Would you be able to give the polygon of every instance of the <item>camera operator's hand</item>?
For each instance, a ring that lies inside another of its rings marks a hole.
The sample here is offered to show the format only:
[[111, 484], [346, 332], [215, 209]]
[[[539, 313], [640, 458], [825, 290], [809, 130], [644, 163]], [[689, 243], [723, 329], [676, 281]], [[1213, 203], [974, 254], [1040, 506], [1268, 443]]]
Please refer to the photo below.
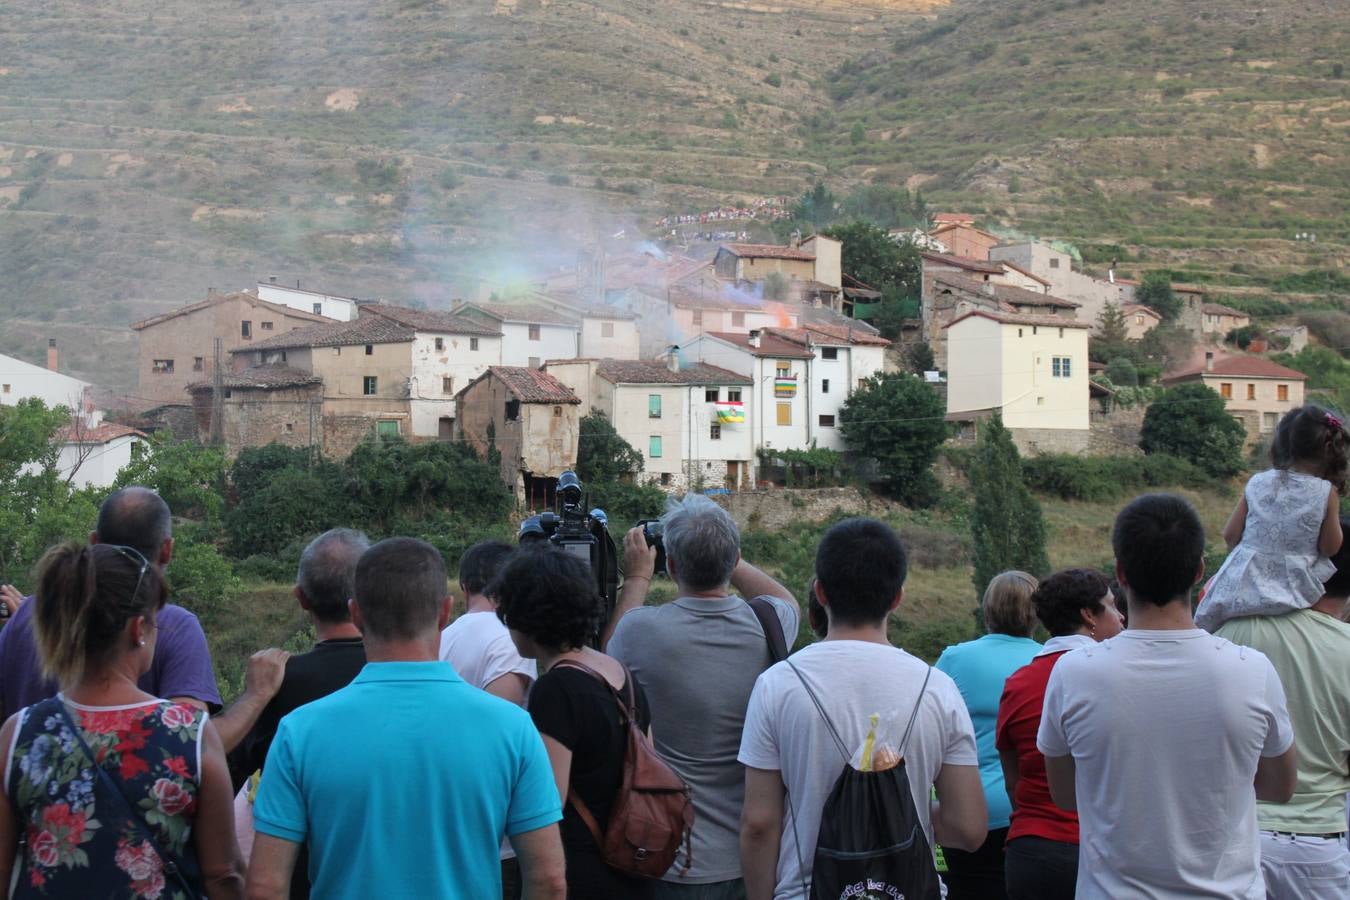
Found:
[[286, 664], [290, 654], [284, 650], [273, 648], [256, 652], [248, 659], [245, 677], [245, 691], [264, 700], [270, 700], [278, 691], [282, 683], [285, 673]]
[[19, 606], [23, 601], [23, 595], [12, 585], [8, 584], [4, 584], [0, 586], [0, 603], [3, 603], [4, 609], [0, 614], [7, 616], [13, 615], [17, 611]]
[[657, 548], [648, 545], [643, 526], [639, 525], [629, 530], [624, 537], [624, 570], [625, 578], [645, 578], [650, 582], [654, 574], [657, 557]]

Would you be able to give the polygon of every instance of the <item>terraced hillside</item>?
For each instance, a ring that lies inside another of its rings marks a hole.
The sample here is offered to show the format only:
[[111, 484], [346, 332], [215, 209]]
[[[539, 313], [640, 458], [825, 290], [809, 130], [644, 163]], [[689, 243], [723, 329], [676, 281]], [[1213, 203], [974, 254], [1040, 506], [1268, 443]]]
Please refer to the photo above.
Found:
[[366, 293], [444, 300], [491, 264], [569, 262], [577, 246], [676, 202], [715, 202], [738, 193], [795, 191], [824, 169], [804, 158], [794, 131], [803, 115], [830, 101], [810, 83], [852, 49], [884, 46], [892, 27], [933, 0], [868, 5], [776, 2], [771, 6], [679, 0], [323, 0], [224, 0], [205, 5], [187, 0], [57, 1], [11, 5], [0, 19], [0, 285], [1, 351], [31, 355], [49, 332], [69, 344], [90, 340], [107, 351], [87, 361], [84, 371], [127, 384], [120, 327], [137, 316], [200, 296], [207, 286], [238, 287], [270, 274]]
[[[128, 321], [201, 296], [207, 286], [236, 288], [270, 275], [333, 289], [435, 303], [473, 289], [475, 278], [574, 261], [577, 247], [623, 230], [631, 238], [657, 215], [756, 196], [797, 193], [821, 177], [840, 193], [866, 182], [922, 187], [932, 202], [986, 213], [994, 225], [1145, 251], [1147, 263], [1197, 264], [1207, 276], [1240, 281], [1343, 260], [1348, 219], [1350, 85], [1335, 61], [1350, 43], [1340, 0], [1294, 0], [1258, 8], [1200, 0], [955, 0], [875, 0], [217, 0], [52, 0], [8, 6], [0, 22], [0, 350], [35, 359], [47, 335], [83, 352], [63, 356], [76, 372], [121, 386], [131, 384]], [[1317, 247], [1288, 240], [1295, 229], [1318, 232]]]
[[[808, 154], [837, 160], [835, 172], [844, 179], [902, 180], [1011, 230], [1142, 250], [1150, 263], [1194, 268], [1197, 279], [1240, 285], [1303, 268], [1344, 265], [1350, 253], [1350, 13], [1338, 0], [1294, 0], [1272, 4], [1202, 0], [961, 0], [922, 30], [902, 33], [891, 47], [845, 63], [832, 74], [828, 90], [842, 105], [808, 140]], [[1316, 244], [1291, 240], [1300, 232], [1317, 234]]]

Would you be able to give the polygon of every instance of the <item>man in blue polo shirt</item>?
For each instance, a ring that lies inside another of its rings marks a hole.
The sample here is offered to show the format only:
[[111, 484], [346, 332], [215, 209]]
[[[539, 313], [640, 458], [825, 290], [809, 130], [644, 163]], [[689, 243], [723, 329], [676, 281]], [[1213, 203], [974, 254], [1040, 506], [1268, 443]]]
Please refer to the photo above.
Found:
[[411, 897], [474, 900], [501, 895], [499, 844], [508, 835], [519, 858], [525, 900], [561, 900], [565, 897], [564, 859], [558, 828], [562, 808], [546, 752], [527, 712], [467, 684], [438, 657], [440, 632], [451, 616], [445, 569], [440, 553], [423, 541], [395, 537], [376, 544], [362, 556], [357, 567], [351, 618], [364, 635], [368, 664], [350, 685], [283, 717], [270, 750], [254, 809], [256, 836], [248, 877], [249, 898], [285, 898], [300, 843], [309, 840], [312, 895], [327, 898]]

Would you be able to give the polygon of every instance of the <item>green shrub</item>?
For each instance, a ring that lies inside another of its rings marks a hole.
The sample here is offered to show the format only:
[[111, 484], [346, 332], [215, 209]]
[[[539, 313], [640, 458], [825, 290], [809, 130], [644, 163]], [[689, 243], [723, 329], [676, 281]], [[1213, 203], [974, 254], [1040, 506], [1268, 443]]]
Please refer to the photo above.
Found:
[[1023, 478], [1031, 489], [1065, 499], [1108, 503], [1148, 488], [1170, 486], [1216, 485], [1215, 480], [1187, 460], [1166, 454], [1113, 457], [1086, 457], [1067, 454], [1044, 454], [1022, 459]]

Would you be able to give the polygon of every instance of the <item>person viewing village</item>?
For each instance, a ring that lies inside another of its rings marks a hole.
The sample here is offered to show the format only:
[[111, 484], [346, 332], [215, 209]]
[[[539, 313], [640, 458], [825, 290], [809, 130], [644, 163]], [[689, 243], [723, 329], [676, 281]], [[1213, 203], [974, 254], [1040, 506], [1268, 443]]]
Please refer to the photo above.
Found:
[[[1167, 493], [1136, 497], [1118, 513], [1110, 541], [1129, 626], [1104, 573], [1068, 568], [1037, 583], [1023, 572], [999, 575], [982, 600], [989, 635], [948, 649], [935, 668], [889, 643], [888, 622], [904, 601], [909, 561], [900, 535], [875, 519], [839, 521], [818, 542], [808, 608], [815, 641], [795, 651], [802, 609], [783, 585], [740, 556], [740, 535], [728, 511], [699, 493], [671, 502], [661, 524], [676, 600], [646, 606], [657, 555], [639, 527], [624, 536], [626, 578], [609, 620], [586, 564], [541, 540], [519, 548], [485, 541], [461, 555], [458, 579], [465, 606], [456, 623], [443, 554], [425, 542], [336, 529], [316, 537], [302, 552], [293, 594], [314, 625], [316, 645], [304, 655], [262, 650], [249, 659], [243, 695], [222, 713], [201, 623], [169, 602], [164, 570], [173, 550], [168, 508], [153, 491], [131, 486], [108, 496], [85, 544], [61, 543], [41, 560], [34, 597], [0, 594], [13, 613], [0, 635], [0, 694], [6, 706], [0, 869], [16, 897], [428, 897], [458, 900], [617, 897], [806, 900], [847, 874], [928, 900], [942, 896], [936, 850], [956, 861], [950, 887], [1018, 898], [1324, 898], [1350, 896], [1345, 807], [1350, 784], [1350, 625], [1344, 624], [1350, 555], [1326, 541], [1323, 507], [1339, 486], [1340, 425], [1306, 411], [1282, 424], [1271, 481], [1306, 475], [1312, 501], [1287, 506], [1309, 567], [1290, 571], [1289, 602], [1206, 600], [1224, 621], [1215, 635], [1196, 627], [1190, 595], [1204, 575], [1204, 529], [1189, 502]], [[600, 840], [631, 792], [631, 721], [688, 790], [694, 813], [691, 844], [658, 879], [622, 872]], [[1235, 515], [1254, 560], [1268, 507], [1251, 484]], [[868, 841], [891, 825], [909, 838], [840, 855], [841, 834]], [[887, 785], [892, 803], [869, 811], [848, 803], [850, 790]], [[253, 842], [246, 866], [236, 837], [233, 792], [244, 784], [243, 818]], [[1051, 637], [1042, 648], [1031, 639], [1032, 612]], [[991, 779], [985, 751], [996, 750], [1002, 780]], [[1308, 575], [1320, 577], [1319, 596], [1307, 601]], [[1320, 458], [1296, 435], [1322, 439]]]
[[1036, 745], [1046, 686], [1054, 666], [1067, 652], [1115, 637], [1122, 629], [1124, 622], [1105, 576], [1093, 570], [1077, 568], [1058, 571], [1041, 582], [1030, 597], [1036, 616], [1051, 636], [1032, 660], [1007, 678], [998, 706], [995, 739], [1011, 812], [1004, 857], [1006, 894], [1012, 900], [1074, 900], [1077, 882], [1079, 830], [1076, 812], [1059, 808], [1051, 798], [1044, 759]]
[[[651, 703], [653, 739], [660, 754], [692, 788], [695, 816], [690, 858], [680, 856], [654, 896], [674, 900], [733, 900], [744, 895], [739, 835], [746, 776], [738, 758], [750, 696], [759, 675], [784, 654], [774, 647], [790, 647], [797, 636], [801, 611], [789, 590], [740, 556], [740, 533], [729, 513], [704, 495], [692, 494], [672, 503], [662, 521], [668, 571], [677, 588], [677, 599], [660, 607], [640, 606], [646, 590], [625, 592], [613, 617], [615, 624], [606, 651], [629, 668]], [[650, 581], [656, 557], [636, 528], [626, 538], [631, 578], [643, 589]]]
[[1030, 637], [1036, 621], [1031, 599], [1038, 583], [1034, 576], [1022, 571], [1006, 571], [994, 577], [986, 588], [981, 605], [983, 621], [988, 633], [976, 640], [947, 648], [934, 665], [953, 679], [969, 711], [975, 732], [981, 778], [988, 810], [988, 835], [984, 844], [971, 854], [958, 848], [944, 848], [950, 900], [998, 900], [1005, 896], [1004, 852], [1011, 812], [1001, 764], [995, 744], [995, 726], [1004, 685], [1009, 675], [1030, 661], [1042, 646]]
[[614, 897], [646, 898], [652, 896], [655, 883], [627, 876], [606, 866], [601, 851], [613, 804], [621, 784], [630, 717], [645, 732], [652, 721], [645, 693], [623, 664], [586, 644], [599, 628], [604, 607], [586, 562], [562, 553], [541, 550], [519, 554], [503, 568], [493, 589], [499, 602], [497, 613], [523, 657], [536, 661], [541, 672], [528, 700], [529, 712], [542, 735], [564, 810], [561, 832], [566, 859], [569, 900], [603, 900]]

